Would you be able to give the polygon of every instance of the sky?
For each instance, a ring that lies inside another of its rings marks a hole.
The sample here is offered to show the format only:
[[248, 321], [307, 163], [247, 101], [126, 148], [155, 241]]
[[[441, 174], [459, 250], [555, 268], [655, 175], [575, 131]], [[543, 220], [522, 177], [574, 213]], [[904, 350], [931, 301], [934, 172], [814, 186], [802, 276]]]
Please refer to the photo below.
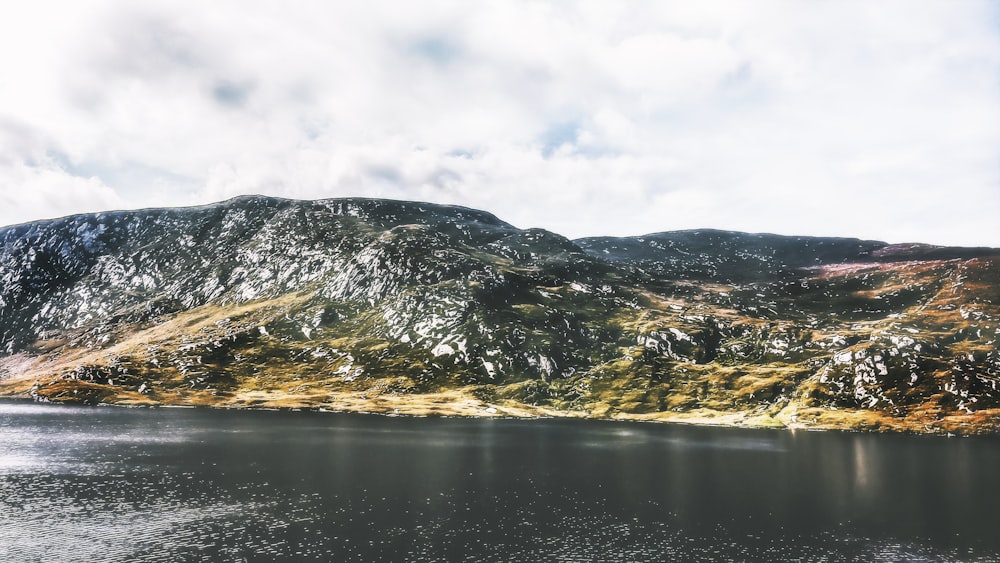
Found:
[[203, 204], [249, 193], [306, 199], [357, 196], [429, 201], [485, 209], [520, 227], [542, 227], [571, 237], [640, 234], [693, 227], [1000, 248], [1000, 2], [966, 0], [800, 1], [395, 1], [335, 2], [37, 0], [6, 5], [0, 23], [0, 225], [100, 210]]

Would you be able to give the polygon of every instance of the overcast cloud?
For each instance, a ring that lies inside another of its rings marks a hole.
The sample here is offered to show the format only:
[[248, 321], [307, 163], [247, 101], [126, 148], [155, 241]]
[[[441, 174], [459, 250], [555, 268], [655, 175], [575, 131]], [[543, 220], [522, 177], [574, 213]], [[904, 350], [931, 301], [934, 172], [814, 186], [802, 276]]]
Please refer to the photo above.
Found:
[[298, 198], [361, 196], [424, 200], [486, 209], [521, 227], [540, 226], [573, 237], [602, 234], [625, 235], [698, 227], [1000, 247], [1000, 3], [988, 1], [644, 2], [389, 2], [170, 1], [156, 2], [106, 1], [26, 2], [4, 7], [0, 26], [0, 224], [106, 209], [201, 204], [251, 192]]

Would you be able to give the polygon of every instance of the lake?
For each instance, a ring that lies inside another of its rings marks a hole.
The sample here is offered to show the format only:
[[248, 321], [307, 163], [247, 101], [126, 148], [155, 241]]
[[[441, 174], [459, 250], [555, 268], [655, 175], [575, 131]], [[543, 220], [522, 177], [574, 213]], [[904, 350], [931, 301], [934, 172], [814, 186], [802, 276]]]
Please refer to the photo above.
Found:
[[298, 560], [486, 561], [805, 560], [932, 561], [1000, 560], [1000, 439], [958, 438], [902, 435], [738, 429], [599, 421], [414, 418], [332, 413], [54, 406], [0, 401], [0, 561], [189, 561]]

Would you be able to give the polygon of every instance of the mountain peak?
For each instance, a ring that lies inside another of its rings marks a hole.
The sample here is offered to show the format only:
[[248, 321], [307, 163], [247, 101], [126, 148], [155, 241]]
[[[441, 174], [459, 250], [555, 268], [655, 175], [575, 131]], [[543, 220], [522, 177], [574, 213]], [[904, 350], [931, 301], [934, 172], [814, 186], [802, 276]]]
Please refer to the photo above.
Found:
[[0, 229], [0, 393], [56, 401], [235, 406], [288, 406], [429, 412], [535, 414], [552, 413], [672, 420], [708, 414], [766, 424], [974, 431], [1000, 427], [1000, 355], [996, 346], [1000, 327], [1000, 259], [994, 249], [955, 249], [840, 238], [794, 237], [701, 229], [625, 237], [591, 237], [573, 241], [542, 229], [519, 229], [482, 210], [428, 203], [360, 198], [303, 201], [260, 196], [243, 196], [207, 206], [86, 214]]

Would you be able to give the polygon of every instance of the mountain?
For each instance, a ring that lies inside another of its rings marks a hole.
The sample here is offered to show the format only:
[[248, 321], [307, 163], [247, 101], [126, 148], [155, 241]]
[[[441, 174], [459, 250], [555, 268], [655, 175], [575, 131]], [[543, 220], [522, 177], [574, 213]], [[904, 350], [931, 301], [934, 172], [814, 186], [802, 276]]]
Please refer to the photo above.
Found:
[[1000, 351], [1000, 250], [701, 230], [658, 233], [639, 237], [570, 239], [541, 229], [519, 229], [484, 211], [423, 203], [365, 199], [299, 201], [253, 196], [201, 207], [98, 213], [0, 228], [0, 395], [61, 402], [242, 407], [289, 407], [433, 414], [606, 417], [733, 424], [976, 433], [1000, 429]]

